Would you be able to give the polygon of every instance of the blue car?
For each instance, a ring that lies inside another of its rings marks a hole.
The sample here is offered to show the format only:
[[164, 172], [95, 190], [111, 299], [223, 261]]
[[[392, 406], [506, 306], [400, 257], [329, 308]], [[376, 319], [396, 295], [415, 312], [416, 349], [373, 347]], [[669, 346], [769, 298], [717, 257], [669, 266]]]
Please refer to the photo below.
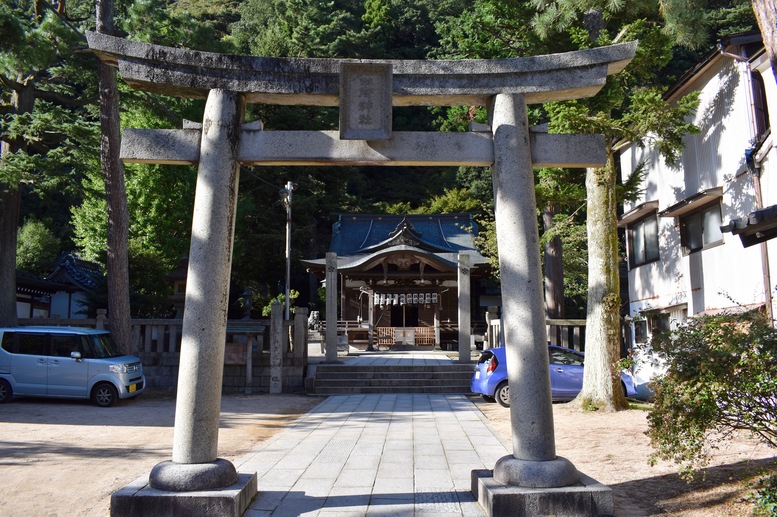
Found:
[[[471, 381], [471, 391], [480, 395], [488, 402], [496, 402], [505, 407], [510, 406], [505, 349], [500, 347], [484, 350], [479, 359]], [[567, 348], [549, 345], [549, 365], [552, 397], [552, 401], [568, 401], [574, 399], [582, 389], [584, 354]], [[626, 371], [621, 371], [621, 385], [626, 397], [636, 397], [636, 391], [633, 379], [630, 373]]]

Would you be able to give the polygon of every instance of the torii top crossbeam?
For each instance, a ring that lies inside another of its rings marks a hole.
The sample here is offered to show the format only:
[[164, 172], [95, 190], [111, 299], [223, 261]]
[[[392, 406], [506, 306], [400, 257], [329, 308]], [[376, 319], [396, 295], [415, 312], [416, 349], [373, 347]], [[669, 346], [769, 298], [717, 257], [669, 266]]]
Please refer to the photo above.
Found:
[[522, 93], [528, 104], [588, 97], [593, 95], [605, 84], [606, 76], [621, 71], [633, 58], [638, 43], [632, 42], [586, 50], [539, 56], [490, 60], [352, 60], [346, 59], [261, 57], [230, 55], [179, 49], [131, 41], [96, 33], [87, 33], [88, 45], [106, 63], [117, 66], [123, 79], [134, 88], [175, 96], [205, 98], [211, 89], [220, 88], [242, 93], [248, 103], [337, 106], [340, 92], [340, 74], [342, 65], [367, 63], [390, 65], [393, 78], [393, 106], [429, 105], [485, 105], [489, 98], [500, 93]]

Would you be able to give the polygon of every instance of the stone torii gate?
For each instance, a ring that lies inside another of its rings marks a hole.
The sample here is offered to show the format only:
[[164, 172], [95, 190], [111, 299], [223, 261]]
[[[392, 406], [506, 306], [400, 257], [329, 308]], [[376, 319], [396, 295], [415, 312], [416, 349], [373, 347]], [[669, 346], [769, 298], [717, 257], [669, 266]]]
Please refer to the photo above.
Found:
[[[242, 514], [256, 491], [256, 473], [238, 475], [231, 463], [217, 457], [217, 449], [229, 283], [240, 165], [468, 165], [492, 167], [510, 392], [513, 453], [496, 462], [492, 479], [473, 473], [473, 486], [481, 503], [496, 515], [525, 504], [526, 490], [550, 494], [552, 514], [567, 511], [565, 504], [586, 480], [569, 461], [556, 455], [549, 379], [542, 276], [532, 169], [536, 167], [599, 167], [605, 160], [602, 135], [554, 135], [532, 130], [527, 123], [527, 104], [594, 96], [609, 75], [621, 71], [635, 55], [636, 42], [569, 53], [513, 59], [445, 61], [305, 59], [235, 56], [159, 47], [90, 32], [88, 45], [104, 62], [117, 67], [123, 79], [135, 88], [168, 95], [207, 98], [202, 125], [176, 130], [123, 130], [122, 159], [139, 163], [198, 164], [191, 245], [182, 338], [172, 460], [156, 465], [149, 477], [150, 490], [136, 489], [130, 498], [114, 497], [113, 506], [120, 515], [153, 515], [163, 499], [170, 508], [188, 509], [207, 503], [217, 515]], [[391, 107], [419, 105], [488, 105], [491, 129], [484, 132], [450, 133], [392, 132]], [[340, 107], [340, 131], [265, 131], [258, 122], [243, 124], [245, 103], [334, 106]], [[584, 497], [599, 500], [601, 514], [613, 508], [594, 488]]]

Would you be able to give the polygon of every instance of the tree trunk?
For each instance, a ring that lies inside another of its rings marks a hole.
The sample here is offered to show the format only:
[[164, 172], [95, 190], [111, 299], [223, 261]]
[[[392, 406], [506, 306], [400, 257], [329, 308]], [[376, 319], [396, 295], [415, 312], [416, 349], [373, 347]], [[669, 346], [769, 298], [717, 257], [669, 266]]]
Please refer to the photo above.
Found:
[[[564, 318], [564, 277], [562, 257], [563, 248], [560, 237], [556, 236], [545, 244], [545, 297], [547, 316], [549, 318]], [[556, 210], [554, 206], [548, 204], [543, 213], [543, 224], [546, 232], [552, 230], [554, 225], [553, 220]]]
[[[17, 185], [0, 184], [0, 326], [15, 326], [17, 322], [16, 295], [16, 251], [20, 201], [20, 192]], [[7, 145], [2, 143], [2, 155], [7, 154]]]
[[582, 390], [574, 402], [584, 409], [595, 409], [609, 411], [627, 408], [627, 403], [621, 389], [619, 371], [616, 365], [619, 359], [620, 339], [620, 324], [619, 320], [620, 300], [618, 254], [616, 183], [614, 159], [610, 154], [607, 167], [599, 169], [588, 169], [586, 177], [587, 201], [587, 222], [589, 269], [586, 332], [586, 357]]
[[[18, 183], [14, 184], [0, 183], [0, 326], [17, 326], [16, 289], [16, 254], [21, 198], [21, 193]], [[30, 113], [34, 106], [34, 86], [31, 81], [23, 82], [22, 90], [12, 92], [11, 103], [15, 114]], [[0, 141], [0, 167], [7, 155], [26, 148], [25, 142], [13, 142]]]
[[767, 55], [771, 63], [773, 73], [777, 80], [777, 0], [753, 0], [752, 5], [760, 30]]
[[[119, 98], [117, 81], [114, 69], [100, 62], [98, 66], [100, 97], [101, 143], [101, 158], [106, 194], [108, 217], [107, 240], [108, 314], [112, 336], [121, 351], [126, 354], [133, 353], [132, 346], [130, 318], [128, 258], [128, 235], [129, 221], [123, 165], [119, 157], [120, 148], [119, 113]], [[99, 0], [97, 4], [97, 31], [108, 34], [112, 34], [112, 0]]]

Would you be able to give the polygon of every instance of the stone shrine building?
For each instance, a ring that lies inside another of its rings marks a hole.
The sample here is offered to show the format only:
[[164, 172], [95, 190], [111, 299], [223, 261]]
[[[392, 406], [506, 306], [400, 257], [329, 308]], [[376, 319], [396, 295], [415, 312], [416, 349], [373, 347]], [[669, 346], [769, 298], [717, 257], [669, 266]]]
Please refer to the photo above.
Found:
[[[486, 258], [477, 251], [475, 244], [478, 228], [471, 214], [420, 214], [402, 215], [380, 214], [340, 214], [333, 226], [333, 234], [329, 252], [337, 255], [338, 288], [339, 294], [338, 327], [352, 345], [369, 344], [371, 340], [379, 347], [399, 345], [416, 346], [440, 346], [447, 348], [458, 339], [459, 303], [457, 292], [458, 256], [463, 253], [470, 256], [470, 278], [482, 277], [488, 266]], [[322, 279], [325, 275], [326, 259], [301, 261]], [[479, 307], [478, 282], [472, 281], [469, 307]]]

